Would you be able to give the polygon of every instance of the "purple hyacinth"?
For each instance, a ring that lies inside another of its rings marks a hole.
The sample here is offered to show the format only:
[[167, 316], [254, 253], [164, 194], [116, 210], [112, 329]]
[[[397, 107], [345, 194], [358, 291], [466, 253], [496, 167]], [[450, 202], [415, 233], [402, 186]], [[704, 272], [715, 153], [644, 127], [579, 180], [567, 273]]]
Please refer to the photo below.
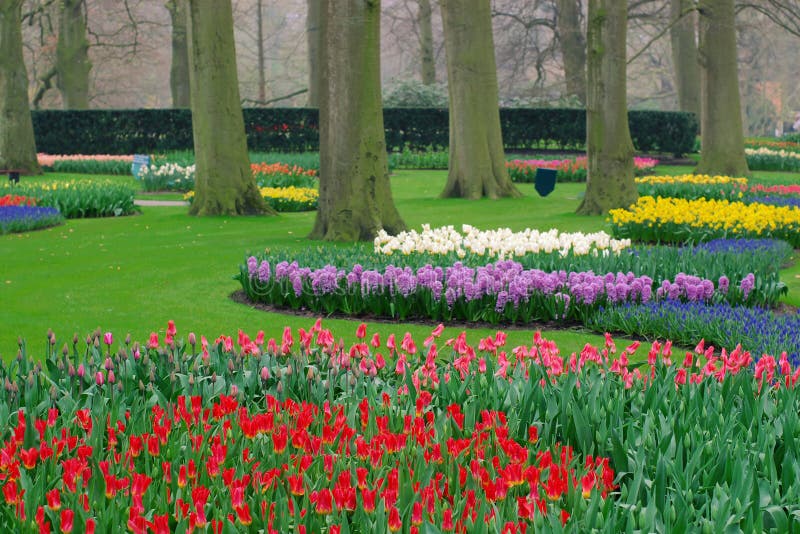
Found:
[[750, 293], [755, 287], [755, 278], [752, 272], [748, 274], [742, 280], [740, 284], [740, 289], [742, 292], [744, 299], [747, 299]]
[[264, 283], [268, 283], [270, 279], [271, 273], [270, 265], [268, 261], [264, 260], [260, 263], [257, 273], [258, 280]]

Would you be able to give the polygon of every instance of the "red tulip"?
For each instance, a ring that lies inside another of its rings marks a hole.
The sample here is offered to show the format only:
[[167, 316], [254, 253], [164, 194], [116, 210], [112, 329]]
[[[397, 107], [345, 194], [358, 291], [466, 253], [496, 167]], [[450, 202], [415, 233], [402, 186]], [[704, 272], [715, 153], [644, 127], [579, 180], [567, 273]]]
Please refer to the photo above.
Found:
[[46, 493], [46, 498], [48, 505], [49, 509], [56, 511], [60, 510], [61, 506], [60, 492], [58, 488], [54, 488], [54, 489]]
[[238, 521], [244, 525], [244, 526], [248, 526], [252, 524], [252, 518], [249, 506], [246, 502], [241, 506], [236, 507], [235, 510], [237, 517]]
[[70, 509], [63, 509], [60, 514], [60, 528], [62, 532], [67, 533], [71, 533], [73, 529], [74, 525], [74, 511]]
[[399, 531], [402, 527], [402, 522], [399, 513], [399, 511], [396, 506], [392, 506], [389, 511], [388, 522], [388, 527], [391, 532], [395, 532]]

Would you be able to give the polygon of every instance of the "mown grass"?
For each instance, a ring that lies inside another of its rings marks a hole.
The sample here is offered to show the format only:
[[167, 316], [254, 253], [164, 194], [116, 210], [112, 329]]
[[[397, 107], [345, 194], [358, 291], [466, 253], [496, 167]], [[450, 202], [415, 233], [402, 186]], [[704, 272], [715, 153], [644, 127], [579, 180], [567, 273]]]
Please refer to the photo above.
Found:
[[[48, 327], [56, 333], [58, 345], [71, 341], [74, 332], [82, 338], [96, 327], [114, 332], [119, 340], [126, 332], [143, 341], [151, 331], [164, 331], [168, 320], [176, 320], [180, 336], [192, 331], [213, 338], [221, 334], [235, 335], [239, 328], [252, 335], [263, 329], [268, 336], [278, 337], [285, 326], [309, 328], [314, 318], [255, 310], [232, 301], [229, 296], [240, 287], [232, 278], [246, 254], [274, 247], [304, 248], [315, 244], [306, 239], [314, 221], [315, 213], [297, 213], [263, 218], [189, 217], [185, 207], [143, 207], [139, 216], [112, 219], [68, 221], [66, 225], [42, 231], [0, 237], [0, 357], [8, 360], [16, 355], [18, 337], [24, 338], [33, 349], [45, 342]], [[558, 184], [554, 192], [542, 199], [529, 184], [519, 184], [524, 198], [471, 201], [437, 198], [446, 178], [446, 171], [396, 171], [392, 179], [394, 199], [409, 228], [417, 228], [425, 222], [433, 226], [470, 224], [480, 228], [508, 227], [515, 230], [531, 228], [589, 232], [608, 229], [603, 217], [580, 217], [575, 214], [585, 184]], [[586, 342], [602, 344], [602, 337], [577, 329], [544, 331], [545, 336], [556, 340], [564, 353], [580, 350]], [[370, 323], [370, 331], [401, 334], [408, 331], [421, 341], [433, 325], [389, 323]], [[787, 303], [800, 306], [800, 266], [795, 265], [781, 275], [790, 288]], [[335, 336], [350, 339], [360, 320], [325, 319]], [[535, 327], [509, 330], [509, 345], [530, 343]], [[470, 342], [494, 333], [498, 328], [467, 328]], [[75, 175], [48, 174], [42, 177], [24, 177], [28, 180], [74, 179]], [[657, 173], [681, 174], [689, 172], [687, 167], [659, 167]], [[783, 174], [778, 183], [800, 182], [799, 176]], [[445, 336], [455, 335], [465, 327], [458, 325], [446, 329]], [[132, 177], [103, 177], [136, 183]], [[766, 181], [774, 173], [754, 173]], [[155, 195], [143, 195], [139, 198], [166, 198]]]
[[[59, 346], [77, 333], [81, 338], [97, 327], [114, 332], [119, 340], [129, 331], [134, 339], [144, 340], [151, 331], [165, 330], [168, 319], [175, 320], [180, 333], [195, 332], [213, 338], [223, 333], [235, 335], [239, 328], [253, 335], [262, 328], [269, 336], [280, 336], [284, 326], [309, 328], [314, 318], [259, 311], [231, 301], [229, 295], [240, 287], [232, 278], [247, 253], [280, 246], [303, 248], [312, 245], [305, 237], [310, 231], [316, 214], [310, 212], [259, 218], [189, 217], [185, 207], [143, 207], [139, 216], [110, 219], [69, 221], [63, 226], [42, 231], [0, 237], [0, 356], [7, 360], [17, 355], [17, 337], [23, 337], [32, 349], [45, 342], [48, 327], [56, 333]], [[540, 198], [529, 184], [521, 186], [525, 198], [473, 202], [456, 199], [436, 200], [444, 184], [446, 172], [398, 171], [393, 178], [393, 191], [398, 208], [411, 229], [425, 223], [436, 225], [468, 223], [484, 229], [505, 226], [519, 230], [526, 227], [557, 228], [566, 231], [594, 231], [605, 227], [602, 217], [579, 217], [574, 214], [582, 184], [560, 184], [548, 198]], [[601, 343], [601, 337], [583, 332], [559, 331], [546, 333], [558, 342], [563, 351], [579, 350], [585, 342]], [[431, 325], [374, 323], [369, 327], [384, 334], [410, 332], [421, 341], [430, 331]], [[337, 337], [351, 338], [360, 320], [325, 320]], [[534, 328], [509, 331], [510, 344], [530, 343]], [[468, 329], [471, 342], [495, 332], [498, 328]], [[456, 335], [463, 327], [448, 328], [445, 335]]]

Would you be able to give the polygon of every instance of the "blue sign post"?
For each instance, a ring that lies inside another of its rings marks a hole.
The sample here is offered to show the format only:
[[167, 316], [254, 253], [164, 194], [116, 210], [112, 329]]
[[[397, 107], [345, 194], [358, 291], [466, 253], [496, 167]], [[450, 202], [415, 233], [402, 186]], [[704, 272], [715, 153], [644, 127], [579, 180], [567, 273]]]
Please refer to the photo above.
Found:
[[140, 173], [142, 168], [150, 165], [150, 156], [146, 155], [136, 154], [135, 156], [134, 154], [131, 170], [132, 173], [135, 178], [139, 178]]

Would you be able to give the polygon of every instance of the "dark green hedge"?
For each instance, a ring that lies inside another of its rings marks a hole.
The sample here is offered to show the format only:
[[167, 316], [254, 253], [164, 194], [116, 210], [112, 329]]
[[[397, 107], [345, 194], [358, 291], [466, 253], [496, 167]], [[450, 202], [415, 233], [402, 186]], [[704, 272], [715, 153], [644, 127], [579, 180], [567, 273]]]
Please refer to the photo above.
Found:
[[[32, 112], [38, 151], [51, 154], [117, 154], [150, 153], [192, 148], [191, 113], [186, 109], [144, 109], [140, 110], [97, 110], [75, 111], [49, 110]], [[500, 110], [505, 148], [509, 151], [537, 148], [577, 149], [585, 144], [585, 111], [577, 109], [536, 109], [511, 108]], [[301, 152], [318, 150], [318, 114], [316, 109], [288, 108], [244, 109], [245, 126], [250, 149], [256, 151]], [[691, 114], [675, 112], [630, 111], [629, 118], [632, 139], [637, 151], [684, 154], [692, 151], [697, 128], [696, 118]], [[408, 145], [411, 149], [440, 148], [447, 147], [449, 142], [448, 110], [444, 109], [416, 108], [386, 108], [384, 112], [387, 148], [397, 151]]]

